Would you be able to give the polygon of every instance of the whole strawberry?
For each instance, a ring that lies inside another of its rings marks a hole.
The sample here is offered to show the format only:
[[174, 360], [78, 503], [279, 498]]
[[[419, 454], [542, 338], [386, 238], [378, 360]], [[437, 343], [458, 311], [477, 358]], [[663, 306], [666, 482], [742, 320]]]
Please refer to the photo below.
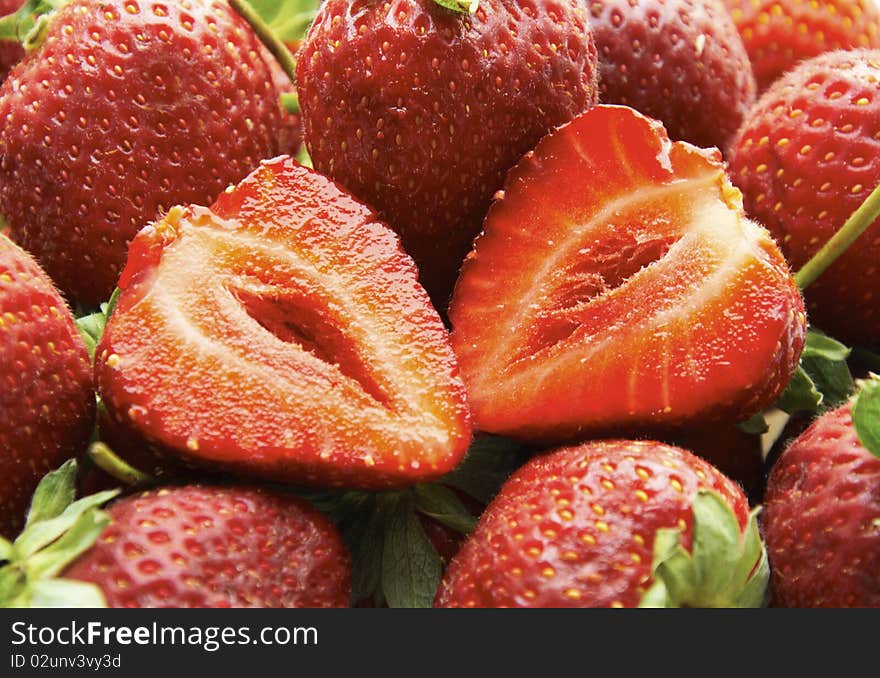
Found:
[[564, 448], [529, 461], [507, 481], [447, 570], [436, 597], [438, 607], [534, 607], [737, 606], [756, 606], [762, 604], [768, 571], [754, 516], [749, 517], [748, 504], [740, 489], [708, 463], [683, 450], [652, 441], [609, 440]]
[[[19, 40], [15, 39], [0, 39], [0, 82], [4, 81], [11, 69], [24, 55], [24, 51]], [[24, 2], [24, 0], [0, 0], [0, 16], [6, 16], [15, 12]]]
[[805, 2], [801, 0], [724, 0], [741, 35], [750, 59], [759, 89], [763, 90], [801, 61], [825, 52], [839, 49], [874, 48], [880, 47], [880, 11], [874, 0], [824, 0], [820, 2]]
[[124, 264], [127, 244], [137, 230], [176, 203], [208, 204], [229, 184], [242, 178], [263, 158], [275, 156], [290, 139], [287, 114], [280, 109], [275, 62], [243, 19], [223, 0], [194, 0], [159, 4], [125, 0], [73, 0], [51, 15], [42, 46], [30, 54], [0, 90], [0, 212], [12, 226], [13, 237], [34, 254], [62, 290], [89, 304], [107, 299]]
[[430, 0], [376, 1], [329, 0], [324, 3], [298, 55], [297, 85], [305, 128], [305, 140], [316, 169], [334, 178], [360, 199], [375, 207], [401, 236], [405, 250], [416, 260], [422, 281], [437, 306], [444, 308], [460, 265], [507, 170], [547, 132], [592, 105], [596, 99], [596, 54], [583, 3], [579, 0], [520, 2], [513, 0], [482, 0], [473, 15], [457, 13]]
[[20, 529], [33, 492], [43, 474], [84, 450], [93, 426], [95, 400], [89, 355], [65, 303], [49, 279], [30, 255], [0, 234], [0, 535], [12, 535]]
[[627, 105], [663, 122], [672, 140], [684, 140], [704, 147], [715, 146], [725, 150], [755, 99], [755, 84], [748, 56], [734, 24], [720, 0], [589, 0], [590, 17], [599, 57], [600, 100], [604, 103]]
[[774, 605], [784, 607], [880, 607], [880, 461], [862, 445], [853, 426], [853, 403], [847, 404], [823, 415], [788, 446], [775, 465], [768, 481], [762, 523], [772, 570], [771, 587]]
[[108, 508], [111, 521], [96, 544], [63, 572], [64, 578], [94, 583], [102, 589], [109, 607], [348, 607], [350, 600], [350, 569], [348, 556], [338, 532], [324, 516], [298, 497], [251, 487], [222, 487], [191, 485], [158, 489], [123, 499]]
[[[880, 50], [834, 51], [805, 61], [765, 91], [749, 115], [732, 146], [730, 166], [732, 180], [742, 190], [746, 213], [770, 229], [794, 270], [803, 266], [844, 223], [880, 181], [880, 155], [875, 151], [880, 133]], [[857, 343], [880, 344], [880, 280], [877, 263], [880, 253], [880, 225], [876, 222], [805, 291], [810, 322], [835, 337]]]

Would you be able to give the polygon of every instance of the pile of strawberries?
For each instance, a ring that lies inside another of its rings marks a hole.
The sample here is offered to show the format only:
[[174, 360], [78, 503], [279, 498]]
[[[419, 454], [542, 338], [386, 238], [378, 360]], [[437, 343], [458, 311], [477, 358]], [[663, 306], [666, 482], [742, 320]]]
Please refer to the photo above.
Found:
[[0, 6], [0, 206], [0, 606], [229, 607], [636, 607], [880, 606], [880, 377], [880, 167], [880, 10], [867, 0], [260, 0], [18, 0]]

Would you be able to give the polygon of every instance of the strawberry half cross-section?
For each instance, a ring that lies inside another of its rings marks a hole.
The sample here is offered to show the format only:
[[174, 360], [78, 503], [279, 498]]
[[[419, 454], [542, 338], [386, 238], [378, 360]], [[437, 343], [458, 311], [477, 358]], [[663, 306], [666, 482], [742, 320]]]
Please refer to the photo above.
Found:
[[462, 270], [451, 305], [452, 341], [461, 365], [476, 426], [482, 430], [543, 442], [576, 438], [595, 432], [746, 418], [774, 401], [796, 368], [805, 337], [803, 301], [781, 254], [766, 230], [743, 217], [741, 194], [729, 183], [719, 153], [670, 140], [661, 125], [626, 107], [598, 106], [548, 136], [511, 171]]
[[209, 208], [177, 206], [162, 220], [143, 229], [134, 240], [120, 283], [121, 293], [96, 354], [96, 377], [111, 417], [146, 439], [161, 454], [171, 453], [191, 463], [285, 482], [371, 488], [398, 486], [439, 477], [457, 465], [470, 442], [471, 428], [463, 387], [445, 328], [418, 281], [414, 263], [401, 249], [396, 235], [365, 207], [328, 180], [285, 156], [267, 162]]

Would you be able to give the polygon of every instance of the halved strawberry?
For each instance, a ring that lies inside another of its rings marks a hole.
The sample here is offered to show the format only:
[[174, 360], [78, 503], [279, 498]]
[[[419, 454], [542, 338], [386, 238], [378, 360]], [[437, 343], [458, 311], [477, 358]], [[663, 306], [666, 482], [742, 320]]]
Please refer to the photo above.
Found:
[[413, 261], [401, 251], [398, 238], [367, 209], [324, 177], [285, 157], [266, 162], [236, 187], [222, 195], [212, 208], [176, 207], [163, 220], [142, 230], [132, 243], [129, 260], [120, 280], [121, 295], [97, 350], [96, 371], [100, 390], [111, 416], [154, 444], [190, 461], [277, 480], [340, 486], [379, 487], [409, 484], [442, 475], [460, 461], [470, 440], [469, 413], [446, 331], [419, 283]]
[[481, 430], [537, 440], [567, 439], [589, 431], [676, 424], [695, 419], [741, 420], [772, 402], [785, 386], [797, 364], [806, 333], [802, 299], [778, 248], [764, 229], [743, 217], [740, 193], [728, 182], [719, 153], [669, 140], [661, 125], [628, 108], [600, 105], [544, 139], [508, 176], [506, 187], [487, 216], [482, 234], [464, 265], [450, 311], [453, 344], [460, 360], [475, 421]]

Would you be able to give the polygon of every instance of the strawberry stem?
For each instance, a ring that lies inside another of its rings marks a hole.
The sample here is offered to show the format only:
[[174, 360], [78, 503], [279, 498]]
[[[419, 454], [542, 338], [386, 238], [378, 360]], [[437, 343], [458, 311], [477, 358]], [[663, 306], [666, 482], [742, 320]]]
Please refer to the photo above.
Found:
[[89, 446], [87, 454], [92, 462], [115, 479], [129, 486], [153, 484], [156, 480], [154, 477], [135, 468], [122, 459], [108, 446], [104, 442], [96, 441]]
[[260, 40], [276, 59], [291, 81], [295, 82], [296, 61], [290, 51], [246, 0], [230, 0], [230, 5], [251, 27]]
[[807, 263], [793, 277], [800, 288], [804, 289], [814, 282], [841, 255], [849, 248], [852, 244], [880, 215], [880, 183], [852, 214], [843, 225]]

